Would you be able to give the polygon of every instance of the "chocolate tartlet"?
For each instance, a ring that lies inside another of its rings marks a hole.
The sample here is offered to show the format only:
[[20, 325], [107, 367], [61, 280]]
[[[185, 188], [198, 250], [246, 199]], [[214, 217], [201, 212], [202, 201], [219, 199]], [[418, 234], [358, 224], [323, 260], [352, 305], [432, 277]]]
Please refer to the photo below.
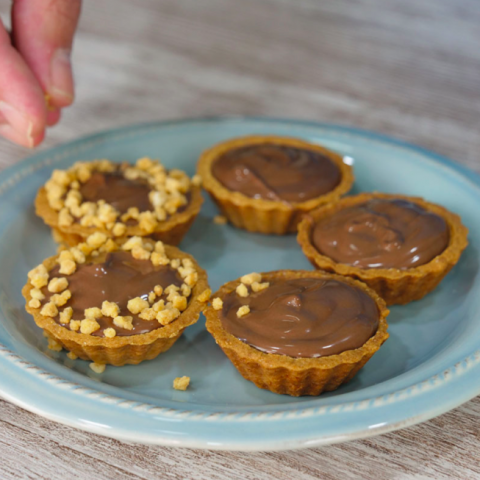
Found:
[[54, 170], [51, 177], [39, 191], [35, 203], [37, 213], [52, 230], [56, 241], [71, 246], [83, 241], [94, 232], [101, 232], [112, 238], [120, 238], [134, 236], [148, 236], [172, 245], [178, 245], [199, 212], [203, 201], [199, 184], [196, 177], [192, 180], [181, 170], [167, 170], [159, 161], [143, 158], [137, 161], [135, 167], [127, 163], [116, 164], [108, 160], [99, 160], [88, 162], [78, 162], [67, 170]]
[[284, 270], [260, 274], [250, 274], [224, 285], [212, 297], [211, 305], [204, 309], [207, 329], [244, 378], [252, 382], [258, 387], [277, 393], [295, 396], [314, 395], [333, 390], [352, 378], [366, 363], [388, 338], [386, 317], [389, 313], [383, 300], [363, 283], [352, 279], [317, 271], [297, 271]]
[[231, 223], [238, 227], [253, 232], [283, 234], [294, 232], [302, 215], [322, 205], [336, 201], [351, 188], [354, 179], [351, 167], [345, 164], [341, 156], [323, 147], [298, 139], [274, 136], [251, 136], [229, 140], [219, 144], [202, 153], [198, 165], [198, 172], [201, 177], [205, 189]]
[[47, 259], [29, 273], [29, 280], [22, 291], [27, 303], [26, 308], [49, 339], [51, 345], [65, 348], [82, 359], [89, 359], [98, 364], [110, 364], [118, 366], [126, 364], [137, 364], [144, 360], [148, 360], [169, 349], [180, 336], [185, 328], [198, 320], [202, 304], [210, 298], [206, 273], [200, 268], [193, 258], [174, 247], [136, 237], [132, 237], [120, 245], [98, 231], [75, 247], [61, 251], [59, 255]]
[[376, 291], [389, 304], [404, 304], [420, 299], [435, 288], [457, 262], [468, 243], [467, 239], [468, 229], [462, 224], [459, 216], [438, 205], [433, 204], [420, 198], [378, 193], [365, 193], [343, 199], [336, 204], [317, 209], [302, 221], [299, 226], [298, 240], [304, 253], [314, 266], [320, 269], [359, 279]]

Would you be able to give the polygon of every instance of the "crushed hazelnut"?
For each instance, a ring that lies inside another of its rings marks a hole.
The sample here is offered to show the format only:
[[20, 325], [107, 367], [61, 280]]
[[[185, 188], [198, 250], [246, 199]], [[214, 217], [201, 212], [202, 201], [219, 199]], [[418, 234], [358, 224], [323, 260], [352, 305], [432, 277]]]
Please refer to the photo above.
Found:
[[241, 296], [242, 297], [247, 297], [249, 294], [248, 288], [242, 283], [241, 284], [237, 286], [236, 291], [237, 295]]
[[66, 289], [69, 285], [68, 280], [64, 277], [58, 278], [56, 277], [51, 279], [48, 285], [48, 291], [52, 293], [59, 293]]
[[163, 242], [159, 241], [158, 240], [155, 244], [155, 252], [162, 253], [160, 254], [165, 254], [165, 248]]
[[86, 241], [87, 244], [95, 249], [98, 248], [105, 243], [107, 239], [106, 235], [100, 232], [95, 232], [95, 233], [89, 236]]
[[40, 300], [35, 298], [32, 298], [29, 302], [28, 304], [30, 308], [40, 308], [41, 304]]
[[149, 260], [151, 255], [149, 251], [139, 246], [135, 246], [131, 251], [133, 258], [141, 260]]
[[59, 272], [60, 274], [69, 275], [73, 274], [76, 270], [76, 265], [75, 261], [71, 260], [65, 260], [60, 263], [60, 268]]
[[167, 265], [171, 262], [170, 261], [165, 254], [164, 254], [157, 252], [152, 252], [150, 258], [154, 266]]
[[218, 225], [223, 225], [227, 223], [228, 222], [227, 218], [221, 215], [218, 215], [214, 217], [213, 222]]
[[172, 301], [173, 307], [178, 309], [179, 311], [183, 311], [186, 309], [187, 305], [187, 301], [186, 297], [178, 295], [174, 297]]
[[192, 177], [191, 181], [194, 186], [200, 187], [202, 184], [202, 179], [200, 175], [197, 174]]
[[102, 316], [102, 312], [100, 308], [96, 307], [92, 307], [84, 310], [84, 314], [87, 319], [94, 319], [101, 318]]
[[181, 263], [179, 259], [172, 259], [170, 262], [171, 267], [175, 269], [178, 269], [180, 267]]
[[66, 290], [60, 294], [55, 294], [51, 297], [50, 301], [54, 303], [57, 307], [65, 305], [71, 297], [72, 296], [70, 290]]
[[245, 305], [244, 305], [238, 309], [237, 313], [237, 317], [241, 318], [251, 312], [249, 306]]
[[91, 369], [93, 371], [98, 374], [100, 374], [104, 372], [106, 368], [106, 365], [93, 362], [89, 364], [89, 366]]
[[[197, 300], [201, 302], [206, 302], [210, 299], [211, 293], [212, 293], [210, 289], [205, 289], [197, 298]], [[182, 286], [182, 292], [183, 290], [183, 284]]]
[[109, 253], [112, 252], [116, 251], [118, 250], [118, 246], [112, 239], [108, 239], [105, 243], [106, 244], [102, 245], [101, 250]]
[[156, 312], [158, 313], [159, 312], [165, 308], [165, 301], [162, 299], [152, 305], [152, 309]]
[[258, 282], [253, 282], [251, 286], [253, 292], [259, 292], [264, 290], [269, 287], [269, 282], [260, 283]]
[[179, 287], [173, 284], [171, 284], [164, 289], [164, 293], [168, 295], [172, 294], [170, 293], [175, 293], [179, 291], [180, 290]]
[[135, 237], [132, 237], [128, 240], [122, 245], [122, 249], [127, 251], [131, 250], [135, 247], [143, 247], [143, 242], [142, 238], [138, 236], [133, 236]]
[[68, 324], [70, 321], [72, 317], [73, 313], [73, 308], [71, 307], [67, 307], [62, 311], [60, 313], [59, 318], [59, 322], [62, 324]]
[[110, 327], [111, 328], [106, 328], [103, 333], [104, 333], [104, 336], [108, 338], [112, 338], [116, 336], [116, 331], [115, 329]]
[[151, 304], [153, 304], [156, 298], [156, 296], [155, 292], [150, 292], [148, 296], [148, 302]]
[[58, 315], [58, 310], [56, 305], [52, 302], [47, 302], [43, 307], [40, 312], [41, 315], [54, 318]]
[[171, 308], [167, 309], [164, 309], [157, 313], [157, 317], [156, 317], [158, 322], [163, 325], [167, 325], [173, 321], [180, 316], [180, 311], [176, 308]]
[[173, 384], [173, 388], [177, 390], [185, 391], [188, 387], [190, 383], [190, 377], [186, 376], [182, 376], [184, 377], [179, 377], [175, 378]]
[[214, 309], [215, 310], [221, 310], [223, 307], [223, 301], [219, 297], [215, 297], [212, 302], [212, 306]]
[[[187, 285], [184, 283], [183, 285], [182, 283], [181, 289], [182, 293], [185, 297], [189, 297], [191, 295], [191, 291], [192, 291], [191, 287]], [[211, 290], [210, 293], [211, 295]]]
[[119, 306], [114, 302], [104, 301], [103, 300], [101, 312], [104, 316], [113, 318], [117, 317], [120, 312]]
[[139, 318], [149, 321], [155, 320], [157, 313], [153, 307], [152, 308], [148, 308], [143, 310], [139, 315]]
[[187, 285], [191, 287], [192, 287], [196, 284], [198, 280], [198, 276], [197, 272], [196, 272], [189, 274], [184, 280]]
[[113, 226], [112, 231], [113, 235], [117, 237], [121, 237], [121, 236], [125, 235], [127, 228], [125, 224], [118, 222]]
[[81, 325], [81, 321], [79, 320], [71, 320], [69, 324], [71, 330], [73, 331], [77, 331], [79, 330]]
[[43, 264], [41, 264], [28, 272], [28, 277], [32, 285], [36, 288], [41, 288], [47, 285], [48, 283], [49, 276], [48, 272], [46, 268]]
[[30, 294], [33, 299], [36, 299], [41, 300], [45, 299], [45, 296], [40, 289], [36, 288], [32, 288], [30, 291]]
[[257, 273], [251, 273], [241, 277], [241, 282], [246, 285], [250, 285], [255, 282], [261, 282], [261, 274]]
[[81, 264], [85, 263], [86, 259], [85, 254], [77, 247], [72, 247], [70, 250], [74, 258], [74, 261], [79, 264]]
[[129, 316], [118, 316], [113, 319], [113, 323], [117, 326], [121, 328], [123, 328], [127, 330], [132, 330], [133, 326], [132, 321], [133, 321], [133, 317]]
[[80, 321], [80, 332], [88, 335], [98, 330], [100, 327], [99, 323], [96, 320], [92, 318], [87, 318], [85, 319]]
[[67, 208], [63, 208], [59, 213], [58, 218], [58, 222], [59, 226], [69, 226], [73, 224], [74, 223], [74, 219]]
[[160, 285], [156, 285], [154, 288], [154, 292], [157, 296], [161, 296], [163, 293], [163, 287]]
[[128, 302], [127, 307], [130, 312], [134, 314], [138, 314], [139, 313], [143, 310], [147, 308], [149, 308], [149, 302], [145, 300], [140, 297], [135, 297], [137, 298], [130, 299]]

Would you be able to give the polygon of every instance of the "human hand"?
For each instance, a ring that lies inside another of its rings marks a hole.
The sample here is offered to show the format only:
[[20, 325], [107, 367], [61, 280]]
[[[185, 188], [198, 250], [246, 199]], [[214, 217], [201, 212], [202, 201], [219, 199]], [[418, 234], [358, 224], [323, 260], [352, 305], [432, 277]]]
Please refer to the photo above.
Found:
[[18, 144], [32, 148], [43, 141], [46, 127], [54, 125], [59, 121], [62, 108], [69, 106], [74, 101], [74, 86], [70, 58], [73, 38], [80, 13], [81, 0], [13, 0], [12, 11], [12, 32], [10, 36], [0, 20], [0, 134]]

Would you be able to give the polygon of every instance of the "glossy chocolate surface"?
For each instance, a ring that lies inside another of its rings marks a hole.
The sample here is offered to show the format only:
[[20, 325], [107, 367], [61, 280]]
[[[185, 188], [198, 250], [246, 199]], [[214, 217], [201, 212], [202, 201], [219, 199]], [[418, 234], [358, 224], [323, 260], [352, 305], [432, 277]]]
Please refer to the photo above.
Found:
[[331, 258], [338, 263], [346, 264], [361, 268], [388, 268], [407, 269], [428, 263], [445, 250], [449, 242], [449, 227], [443, 218], [411, 202], [403, 200], [373, 199], [363, 204], [343, 209], [319, 221], [313, 229], [312, 242], [319, 252]]
[[302, 202], [325, 194], [331, 191], [340, 183], [341, 173], [336, 164], [326, 156], [317, 151], [281, 145], [269, 144], [247, 146], [229, 151], [215, 161], [212, 167], [212, 172], [216, 179], [229, 190], [239, 192], [251, 198], [289, 202]]
[[137, 207], [140, 212], [152, 210], [152, 206], [149, 200], [149, 193], [151, 190], [147, 182], [140, 180], [129, 180], [125, 178], [121, 172], [109, 173], [105, 173], [94, 171], [91, 176], [79, 189], [84, 201], [96, 202], [99, 200], [104, 200], [116, 209], [122, 214], [126, 212], [130, 207]]
[[[59, 307], [59, 311], [70, 305], [73, 309], [72, 319], [81, 320], [85, 318], [84, 310], [93, 307], [101, 308], [103, 301], [116, 302], [120, 308], [120, 316], [133, 316], [133, 330], [127, 330], [114, 325], [112, 317], [103, 317], [96, 319], [102, 328], [91, 334], [95, 336], [103, 336], [103, 330], [110, 327], [114, 328], [119, 336], [127, 336], [146, 333], [163, 326], [156, 320], [144, 320], [133, 314], [127, 308], [128, 300], [137, 297], [141, 297], [146, 300], [156, 285], [160, 285], [164, 288], [172, 284], [181, 286], [183, 282], [177, 271], [169, 266], [154, 267], [150, 260], [135, 260], [129, 252], [117, 251], [98, 258], [96, 262], [78, 265], [75, 273], [66, 277], [69, 282], [68, 288], [73, 295], [64, 307]], [[50, 278], [66, 276], [58, 273], [59, 268], [57, 265], [50, 273]], [[44, 287], [43, 292], [46, 296], [46, 301], [53, 295]], [[156, 297], [157, 301], [164, 297]], [[59, 323], [59, 317], [54, 319]]]
[[[224, 304], [220, 316], [224, 329], [242, 341], [263, 352], [308, 358], [332, 355], [361, 347], [370, 338], [376, 333], [379, 323], [379, 312], [375, 302], [371, 297], [357, 287], [336, 280], [325, 278], [297, 278], [299, 279], [276, 280], [265, 290], [242, 297], [238, 296], [235, 291], [223, 298]], [[241, 305], [249, 305], [250, 313], [240, 318], [236, 314]]]

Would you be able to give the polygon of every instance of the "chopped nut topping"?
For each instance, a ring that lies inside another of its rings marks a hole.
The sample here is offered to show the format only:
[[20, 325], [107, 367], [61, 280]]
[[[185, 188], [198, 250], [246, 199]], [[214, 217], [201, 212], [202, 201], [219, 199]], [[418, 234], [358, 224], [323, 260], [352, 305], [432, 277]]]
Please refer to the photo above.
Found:
[[88, 318], [80, 321], [80, 332], [84, 334], [90, 334], [98, 330], [100, 327], [99, 323], [94, 319], [92, 318]]
[[117, 326], [121, 328], [123, 328], [127, 330], [131, 330], [133, 329], [133, 325], [132, 323], [133, 317], [129, 316], [118, 316], [113, 319], [113, 323]]
[[85, 254], [77, 247], [72, 247], [70, 250], [74, 258], [74, 261], [79, 264], [81, 264], [85, 263], [86, 259]]
[[89, 366], [95, 373], [100, 374], [104, 372], [106, 368], [106, 365], [104, 364], [100, 364], [93, 362], [89, 364]]
[[[182, 293], [185, 297], [189, 297], [191, 295], [191, 291], [192, 291], [191, 287], [187, 285], [184, 283], [183, 285], [182, 283], [181, 289]], [[211, 290], [210, 293], [211, 295]]]
[[194, 186], [198, 186], [198, 187], [202, 185], [202, 179], [200, 175], [197, 174], [193, 176], [191, 181]]
[[148, 309], [144, 309], [139, 315], [139, 318], [149, 321], [155, 320], [156, 318], [157, 313], [154, 308], [146, 308]]
[[180, 311], [176, 308], [171, 308], [167, 309], [164, 309], [157, 313], [157, 317], [156, 317], [158, 322], [163, 325], [167, 325], [173, 321], [180, 316]]
[[167, 265], [171, 262], [170, 261], [166, 255], [158, 252], [152, 252], [150, 258], [154, 266]]
[[71, 352], [69, 352], [68, 354], [67, 352], [67, 357], [72, 360], [76, 360], [78, 357], [75, 353]]
[[242, 297], [247, 297], [249, 294], [248, 288], [242, 283], [236, 288], [236, 294]]
[[62, 208], [64, 209], [60, 210], [58, 218], [58, 222], [59, 226], [69, 226], [73, 224], [74, 222], [74, 217], [72, 216], [67, 208]]
[[[210, 299], [211, 293], [212, 293], [210, 289], [207, 289], [204, 291], [197, 297], [198, 301], [202, 302], [206, 302]], [[183, 284], [182, 286], [182, 292], [183, 290]]]
[[212, 306], [214, 309], [215, 310], [221, 310], [223, 307], [223, 301], [219, 297], [215, 297], [212, 302]]
[[105, 243], [108, 237], [104, 234], [100, 232], [95, 232], [95, 233], [89, 236], [86, 241], [88, 245], [96, 249], [98, 248]]
[[51, 279], [48, 285], [48, 291], [52, 293], [57, 293], [61, 292], [67, 288], [69, 284], [67, 279], [63, 277], [59, 278], [55, 278]]
[[156, 312], [158, 313], [159, 312], [165, 308], [165, 301], [162, 299], [152, 305], [152, 309]]
[[155, 292], [150, 292], [148, 296], [148, 302], [151, 304], [153, 304], [156, 298], [156, 296]]
[[40, 308], [41, 304], [40, 300], [35, 298], [32, 298], [29, 302], [28, 304], [30, 308]]
[[51, 297], [50, 301], [54, 303], [57, 307], [65, 305], [71, 297], [72, 296], [70, 290], [66, 290], [60, 294], [55, 294]]
[[96, 307], [91, 307], [93, 308], [88, 308], [84, 310], [84, 314], [87, 319], [94, 319], [101, 318], [102, 316], [102, 312], [100, 308]]
[[135, 237], [132, 237], [128, 240], [122, 245], [122, 249], [127, 251], [131, 250], [135, 247], [143, 247], [143, 242], [142, 238], [138, 236], [133, 236]]
[[157, 252], [161, 254], [165, 254], [165, 248], [163, 242], [159, 241], [158, 240], [155, 244], [155, 252]]
[[170, 262], [170, 264], [173, 269], [177, 269], [179, 268], [181, 264], [179, 259], [172, 259]]
[[260, 283], [258, 282], [253, 282], [251, 286], [253, 292], [258, 292], [264, 290], [269, 287], [269, 282]]
[[69, 325], [71, 330], [73, 331], [77, 331], [79, 330], [81, 325], [81, 321], [79, 320], [71, 320]]
[[171, 284], [164, 289], [164, 293], [168, 295], [169, 295], [173, 292], [174, 293], [178, 292], [180, 290], [179, 287], [173, 284]]
[[60, 263], [60, 268], [59, 272], [60, 274], [69, 275], [73, 274], [76, 270], [76, 265], [75, 261], [71, 260], [65, 260]]
[[221, 215], [218, 215], [214, 217], [213, 221], [215, 224], [222, 225], [226, 224], [228, 222], [227, 218]]
[[154, 292], [157, 296], [161, 296], [163, 293], [163, 287], [160, 285], [156, 285], [154, 288]]
[[30, 294], [33, 299], [36, 299], [41, 300], [45, 299], [45, 295], [42, 293], [40, 289], [36, 288], [32, 288], [30, 291]]
[[36, 267], [29, 272], [28, 273], [28, 277], [32, 285], [37, 288], [42, 288], [48, 284], [49, 275], [47, 270], [45, 266], [42, 264]]
[[250, 285], [255, 282], [261, 282], [261, 274], [257, 273], [251, 273], [241, 277], [241, 282], [246, 285]]
[[186, 376], [182, 376], [184, 377], [179, 377], [175, 378], [173, 384], [173, 388], [177, 390], [185, 391], [188, 387], [190, 383], [190, 377]]
[[249, 306], [245, 305], [244, 305], [238, 309], [237, 313], [237, 317], [242, 317], [250, 313], [250, 309]]
[[58, 310], [56, 305], [52, 302], [47, 302], [43, 307], [40, 312], [41, 315], [54, 318], [58, 315]]
[[118, 249], [118, 245], [111, 239], [109, 239], [101, 246], [101, 250], [109, 253], [112, 252], [117, 251]]
[[59, 322], [62, 324], [68, 324], [70, 321], [72, 317], [73, 313], [73, 308], [71, 307], [67, 307], [61, 312], [60, 313], [59, 318]]
[[120, 312], [119, 306], [114, 302], [104, 301], [103, 300], [101, 312], [104, 316], [113, 318], [117, 317]]
[[192, 287], [196, 284], [198, 280], [198, 276], [197, 272], [196, 272], [189, 274], [184, 280], [187, 285], [191, 287]]
[[108, 338], [112, 338], [116, 336], [116, 331], [115, 329], [110, 327], [111, 328], [106, 328], [103, 333], [104, 333], [104, 336]]
[[127, 307], [130, 312], [134, 314], [138, 314], [139, 313], [143, 310], [147, 308], [149, 308], [149, 302], [145, 300], [140, 297], [136, 297], [128, 301]]
[[181, 296], [177, 294], [172, 301], [173, 307], [179, 309], [177, 310], [183, 311], [186, 309], [187, 305], [187, 301], [186, 297], [182, 296]]
[[135, 246], [131, 251], [133, 258], [141, 260], [149, 260], [151, 255], [149, 251], [139, 246]]
[[121, 237], [121, 236], [125, 235], [127, 228], [125, 224], [118, 222], [113, 226], [112, 231], [113, 235], [117, 237]]

